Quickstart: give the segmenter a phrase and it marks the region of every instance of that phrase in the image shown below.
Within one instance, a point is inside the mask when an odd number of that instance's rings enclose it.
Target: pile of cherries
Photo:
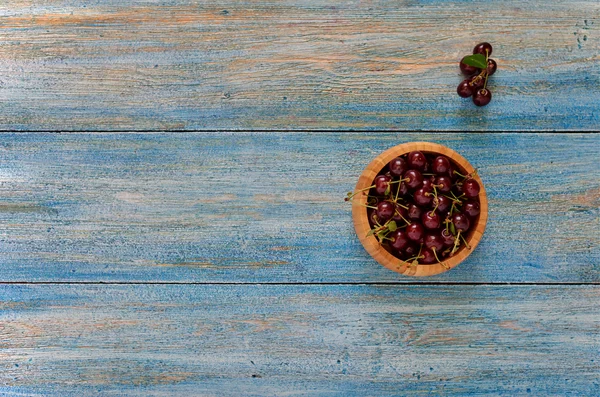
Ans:
[[[440,263],[457,252],[462,245],[470,249],[465,234],[476,225],[480,211],[479,193],[480,189],[478,182],[443,155],[414,151],[395,158],[381,170],[374,180],[372,186],[353,192],[349,192],[345,200],[349,201],[359,194],[366,195],[367,213],[371,229],[367,235],[374,235],[386,250],[398,258],[412,265]]]
[[[457,90],[458,95],[464,98],[472,97],[473,103],[478,106],[485,106],[491,101],[492,95],[491,91],[487,87],[488,77],[494,74],[497,68],[497,63],[489,57],[492,53],[492,48],[491,44],[486,42],[478,44],[474,47],[473,54],[462,58],[460,62],[460,69],[464,75],[469,76],[458,85]]]

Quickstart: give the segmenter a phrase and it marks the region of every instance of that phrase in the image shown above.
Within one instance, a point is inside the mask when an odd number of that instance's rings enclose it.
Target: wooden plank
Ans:
[[[600,344],[600,286],[302,286],[78,285],[1,285],[0,296],[0,392],[18,395],[165,395],[189,393],[196,395],[423,395],[470,396],[527,395],[552,396],[600,394]]]
[[[14,0],[0,6],[0,130],[152,130],[213,129],[326,129],[333,130],[380,129],[461,131],[466,130],[598,130],[600,118],[598,78],[600,74],[599,14],[598,1],[484,1],[475,3],[462,1],[392,2],[382,0],[335,2],[324,0],[297,1],[237,0],[202,1],[188,0],[140,1],[104,0],[91,3],[74,0],[48,0],[41,3],[28,0]],[[483,110],[456,96],[456,87],[462,79],[456,63],[480,41],[491,41],[500,68],[489,83],[495,99]]]
[[[423,281],[512,282],[600,282],[600,238],[598,225],[600,196],[600,134],[379,134],[371,136],[339,133],[255,133],[113,134],[38,134],[0,135],[0,281],[317,282],[339,282],[418,281],[387,270],[370,258],[360,244],[353,229],[350,205],[342,200],[367,164],[381,151],[403,142],[421,140],[442,143],[459,152],[478,169],[487,191],[490,205],[488,227],[480,245],[466,261],[450,272]]]

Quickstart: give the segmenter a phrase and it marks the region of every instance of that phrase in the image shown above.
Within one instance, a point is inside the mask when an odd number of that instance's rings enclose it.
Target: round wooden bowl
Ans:
[[[352,216],[357,236],[368,253],[378,262],[389,269],[408,276],[429,276],[442,273],[455,267],[465,259],[476,247],[481,239],[484,232],[488,216],[488,202],[484,186],[479,176],[475,174],[474,179],[480,184],[480,214],[475,224],[471,226],[465,238],[469,245],[470,249],[463,245],[455,254],[440,263],[412,265],[394,256],[381,245],[374,235],[366,236],[371,229],[365,206],[367,199],[366,195],[360,194],[356,195],[353,200]],[[372,185],[374,179],[385,166],[395,157],[414,151],[421,151],[427,154],[440,154],[449,158],[453,163],[459,167],[459,171],[464,175],[473,173],[475,170],[466,159],[453,150],[442,145],[426,142],[411,142],[392,147],[379,155],[368,165],[360,176],[355,190],[365,189]]]

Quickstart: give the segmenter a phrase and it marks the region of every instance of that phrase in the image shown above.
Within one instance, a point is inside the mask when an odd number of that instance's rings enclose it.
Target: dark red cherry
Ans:
[[[413,258],[414,257],[418,254],[419,248],[416,244],[412,243],[411,243],[404,249],[404,253],[406,257],[405,259]]]
[[[438,254],[443,250],[444,246],[444,241],[440,234],[434,233],[436,234],[429,234],[425,236],[424,242],[424,246],[427,248],[435,248]]]
[[[440,214],[437,212],[431,211],[427,211],[422,214],[421,220],[424,227],[431,230],[439,228],[441,224],[441,219],[442,221]]]
[[[469,79],[465,79],[458,85],[457,89],[457,93],[460,97],[465,98],[471,97],[475,91],[474,87],[470,84],[469,85],[470,80]]]
[[[474,198],[478,196],[480,191],[480,187],[477,181],[473,179],[469,178],[469,179],[465,180],[462,185],[462,191],[465,195],[466,197],[470,198]]]
[[[438,195],[436,200],[435,198],[432,204],[435,206],[437,205],[437,210],[440,214],[444,213],[450,209],[452,202],[452,200],[447,197],[442,195]]]
[[[421,186],[421,188],[430,189],[428,190],[433,190],[433,182],[432,180],[428,178],[424,178],[423,182]]]
[[[442,238],[443,243],[445,247],[450,247],[454,245],[455,243],[455,237],[449,232],[445,229],[444,228],[440,234],[441,239]]]
[[[375,226],[374,225],[380,224],[383,222],[378,218],[377,213],[377,211],[375,210],[369,210],[371,211],[368,215],[371,225]]]
[[[479,71],[479,69],[473,66],[468,65],[464,63],[464,58],[466,58],[466,56],[461,59],[459,66],[461,71],[461,72],[467,76],[471,76]]]
[[[420,188],[415,191],[413,195],[414,202],[418,205],[424,207],[429,205],[432,203],[434,196],[431,189],[425,188]]]
[[[406,231],[402,229],[398,229],[390,234],[389,238],[391,238],[390,245],[394,250],[400,251],[404,250],[412,241],[409,239]]]
[[[391,218],[394,214],[395,210],[395,204],[391,202],[387,201],[382,201],[384,202],[380,202],[377,206],[377,215],[380,220],[382,220],[386,221]]]
[[[398,197],[404,197],[408,192],[409,191],[407,186],[405,182],[401,182],[401,183],[394,184],[397,186],[396,190],[397,188]],[[396,193],[395,191],[394,195]]]
[[[478,202],[471,200],[467,200],[463,205],[462,209],[463,213],[464,213],[470,217],[473,218],[479,215],[480,211],[480,205]]]
[[[426,264],[432,264],[437,262],[437,260],[433,252],[430,248],[424,248],[421,252],[421,258],[418,259],[419,263]]]
[[[436,188],[439,192],[446,193],[450,192],[452,185],[452,180],[449,176],[445,175],[444,176],[440,176],[436,178],[435,182]]]
[[[473,95],[480,89],[484,87],[485,81],[485,77],[478,75],[469,78],[468,80],[470,85],[472,89]]]
[[[410,240],[417,242],[423,238],[424,236],[424,230],[423,226],[419,223],[414,222],[406,227],[406,232]]]
[[[408,210],[398,205],[396,208],[395,214],[393,215],[392,220],[396,221],[398,225],[405,223],[405,220],[408,220]]]
[[[389,170],[392,175],[395,176],[399,177],[403,175],[408,169],[408,167],[407,163],[405,159],[401,157],[397,157],[390,161],[388,165]]]
[[[375,189],[376,193],[380,195],[384,195],[389,186],[389,182],[393,179],[389,176],[385,175],[378,175],[375,179],[374,183],[375,185]]]
[[[418,206],[414,204],[409,204],[408,207],[408,216],[410,220],[420,220],[423,210]]]
[[[483,89],[480,89],[474,94],[473,99],[473,103],[477,106],[484,106],[488,104],[491,101],[492,95],[490,90],[485,88],[481,88]]]
[[[413,190],[418,188],[422,185],[423,179],[423,177],[421,173],[417,170],[410,169],[412,170],[409,170],[404,174],[403,179],[409,179],[405,181],[405,182],[408,188]]]
[[[492,53],[492,49],[493,51],[491,44],[487,43],[488,42],[483,42],[481,43],[480,43],[474,47],[473,54],[480,54],[484,56],[489,57]]]
[[[419,171],[423,171],[427,162],[427,160],[425,156],[422,152],[418,151],[413,151],[408,154],[408,156],[407,161],[409,166],[411,169],[415,169]]]
[[[435,158],[432,163],[431,169],[434,173],[439,175],[443,175],[447,174],[449,169],[450,169],[450,162],[448,158],[440,155]]]
[[[497,63],[492,59],[488,59],[487,72],[489,76],[493,75],[495,72],[497,68]]]
[[[470,222],[468,217],[461,213],[457,213],[459,214],[455,214],[452,218],[452,221],[455,227],[458,231],[464,232],[468,230],[470,226]]]

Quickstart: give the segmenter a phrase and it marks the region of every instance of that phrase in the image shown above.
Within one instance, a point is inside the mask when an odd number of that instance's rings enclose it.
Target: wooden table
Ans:
[[[548,396],[600,396],[600,86],[600,4],[596,1],[525,1],[446,2],[207,0],[121,1],[13,0],[0,5],[0,392],[9,396],[167,395]],[[342,200],[371,158],[393,145],[416,140],[438,142],[455,149],[477,167],[490,197],[490,219],[482,243],[466,262],[446,274],[424,279],[403,277],[380,266],[365,253],[352,228],[350,206]],[[457,97],[458,60],[480,41],[491,41],[500,70],[489,80],[494,99],[485,109]]]

